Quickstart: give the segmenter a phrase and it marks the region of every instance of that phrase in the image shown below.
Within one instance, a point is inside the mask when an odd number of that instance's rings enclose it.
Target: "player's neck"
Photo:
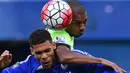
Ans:
[[[64,30],[67,32],[72,38],[73,36],[69,33],[71,32],[67,29]]]
[[[53,62],[53,65],[56,64],[57,56],[54,50]]]

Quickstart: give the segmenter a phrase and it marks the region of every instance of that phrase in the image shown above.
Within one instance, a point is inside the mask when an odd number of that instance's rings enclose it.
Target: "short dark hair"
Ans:
[[[66,2],[68,3],[72,10],[73,15],[76,13],[82,14],[86,13],[86,10],[82,4],[77,0],[67,0]]]
[[[52,39],[50,34],[47,30],[41,29],[39,29],[34,31],[30,34],[29,39],[29,43],[31,47],[34,45],[40,44],[45,42],[48,41],[52,42]]]

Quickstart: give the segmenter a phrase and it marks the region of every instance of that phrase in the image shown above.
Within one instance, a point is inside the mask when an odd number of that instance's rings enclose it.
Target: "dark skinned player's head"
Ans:
[[[30,37],[29,38],[29,42],[31,47],[30,48],[32,55],[34,55],[39,62],[42,66],[44,69],[48,69],[51,68],[52,64],[53,65],[55,61],[55,56],[54,51],[56,48],[56,44],[52,42],[52,39],[50,34],[47,30],[41,29],[39,29],[31,33]]]
[[[77,1],[73,0],[74,1],[67,1],[67,2],[70,6],[72,10],[73,16],[72,21],[68,27],[67,26],[66,30],[69,34],[71,36],[76,37],[80,37],[84,32],[86,26],[87,18],[87,14],[85,9],[81,3]]]

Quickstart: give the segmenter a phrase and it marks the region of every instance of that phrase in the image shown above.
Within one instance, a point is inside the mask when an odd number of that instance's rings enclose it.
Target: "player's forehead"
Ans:
[[[49,41],[46,41],[46,42],[35,45],[33,45],[34,49],[37,50],[46,50],[47,48],[51,48],[52,45],[51,44]]]
[[[74,13],[73,16],[73,20],[84,21],[88,18],[87,17],[86,13]]]

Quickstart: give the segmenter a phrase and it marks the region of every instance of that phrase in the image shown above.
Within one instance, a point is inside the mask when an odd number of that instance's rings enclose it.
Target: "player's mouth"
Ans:
[[[80,35],[83,35],[84,33],[85,32],[80,32]]]
[[[85,32],[80,32],[80,34],[83,34]]]
[[[49,65],[49,61],[45,61],[47,62],[42,62],[42,64],[46,66],[47,65]]]
[[[81,30],[79,31],[81,35],[82,34],[84,33],[84,30]]]

